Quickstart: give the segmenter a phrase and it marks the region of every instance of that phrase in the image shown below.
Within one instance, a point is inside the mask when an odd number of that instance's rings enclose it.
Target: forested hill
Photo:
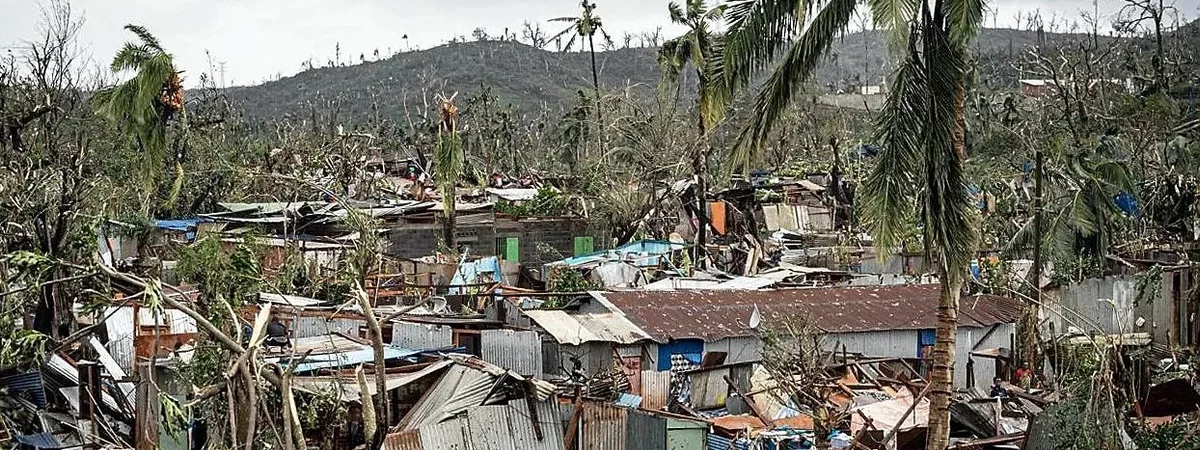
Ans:
[[[406,111],[414,112],[433,102],[435,93],[473,93],[482,85],[489,86],[502,102],[515,104],[524,112],[538,112],[544,105],[555,111],[576,98],[578,91],[591,87],[590,55],[579,52],[562,53],[539,49],[514,41],[479,41],[449,44],[425,50],[400,53],[387,59],[346,66],[311,69],[292,76],[254,86],[230,88],[229,96],[242,106],[250,120],[266,120],[287,117],[307,117],[313,107],[326,111],[335,110],[344,120],[362,120],[376,114],[391,118],[404,117]],[[882,32],[861,32],[847,35],[838,41],[830,56],[818,71],[817,80],[821,86],[879,84],[893,68]],[[631,89],[648,94],[658,85],[660,75],[655,48],[625,48],[596,54],[602,84],[607,89]],[[973,48],[980,56],[980,69],[994,82],[1013,84],[1019,76],[1012,63],[1025,49],[1037,44],[1036,32],[1005,29],[984,29]],[[1046,34],[1050,45],[1089,37],[1077,34]],[[1187,29],[1198,28],[1194,22]]]

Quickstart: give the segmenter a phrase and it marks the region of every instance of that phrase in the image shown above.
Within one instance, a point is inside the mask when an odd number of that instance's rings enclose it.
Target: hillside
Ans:
[[[516,42],[485,41],[445,45],[430,49],[399,54],[389,59],[350,66],[308,70],[293,76],[255,86],[231,88],[228,96],[244,106],[248,117],[256,119],[278,118],[290,115],[307,115],[310,104],[322,105],[335,100],[339,102],[343,112],[356,120],[367,117],[375,104],[384,113],[394,116],[403,116],[406,102],[410,111],[421,109],[426,97],[431,104],[436,93],[473,92],[486,83],[503,102],[516,104],[523,110],[538,110],[543,104],[557,109],[564,101],[574,98],[578,90],[591,86],[590,61],[586,53],[561,53],[541,50]],[[638,86],[642,89],[653,89],[659,77],[655,50],[638,48],[612,51],[597,55],[597,64],[602,69],[601,82],[606,87]]]
[[[578,90],[591,86],[590,62],[586,53],[563,53],[541,50],[513,41],[484,41],[442,45],[435,48],[399,54],[389,59],[350,66],[308,70],[293,76],[255,86],[231,88],[228,95],[242,105],[249,119],[258,120],[308,116],[311,105],[324,106],[335,104],[344,119],[365,120],[377,108],[380,113],[392,118],[403,117],[406,111],[417,111],[437,93],[474,92],[484,83],[504,102],[515,104],[524,111],[538,111],[544,106],[556,110],[574,99]],[[882,32],[860,32],[846,35],[838,41],[829,58],[819,69],[816,80],[822,86],[846,86],[881,83],[894,67]],[[610,90],[628,88],[647,93],[658,83],[660,75],[654,48],[630,48],[597,53],[601,84]],[[984,29],[973,46],[980,59],[981,70],[996,84],[1013,85],[1019,76],[1012,65],[1024,50],[1038,43],[1036,32],[1007,29]],[[1046,34],[1049,45],[1056,45],[1088,37],[1076,34]]]

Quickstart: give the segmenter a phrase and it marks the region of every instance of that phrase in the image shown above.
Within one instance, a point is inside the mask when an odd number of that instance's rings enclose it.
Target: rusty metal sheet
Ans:
[[[481,359],[523,375],[541,375],[543,368],[543,357],[541,337],[534,331],[503,330],[482,330],[481,335]]]
[[[694,338],[714,341],[725,338],[754,335],[747,324],[755,309],[768,321],[801,314],[809,315],[822,330],[828,332],[857,332],[902,329],[906,330],[935,328],[940,289],[939,285],[894,285],[888,286],[815,288],[744,291],[628,291],[602,293],[603,298],[618,308],[635,324],[657,341]],[[983,327],[1001,323],[1014,323],[1021,312],[1020,301],[1003,297],[982,295],[962,298],[960,302],[960,327]]]
[[[670,393],[670,372],[659,372],[652,370],[643,370],[641,374],[641,394],[643,398],[642,408],[649,410],[660,410],[667,405]]]
[[[583,406],[580,422],[582,434],[579,444],[579,450],[632,450],[627,445],[627,422],[629,410],[625,408],[603,403],[591,402],[585,402]]]
[[[383,445],[383,450],[423,450],[419,432],[415,430],[410,431],[388,434]]]

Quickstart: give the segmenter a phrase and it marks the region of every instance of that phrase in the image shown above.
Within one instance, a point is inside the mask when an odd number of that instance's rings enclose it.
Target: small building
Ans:
[[[753,362],[761,359],[763,348],[760,331],[751,325],[756,315],[766,324],[802,313],[823,333],[827,349],[873,357],[901,358],[918,367],[931,355],[937,321],[940,287],[933,284],[742,291],[715,290],[637,291],[596,293],[596,300],[580,308],[583,313],[618,311],[657,344],[656,358],[643,362],[643,367],[654,367],[659,371],[679,371],[701,366]],[[960,302],[955,369],[956,384],[966,386],[968,381],[967,366],[973,352],[984,354],[983,350],[1006,350],[992,353],[1005,354],[1011,344],[1022,305],[1016,300],[998,296],[976,295],[963,297]],[[1001,358],[982,357],[972,363],[974,380],[989,380],[1002,370]]]

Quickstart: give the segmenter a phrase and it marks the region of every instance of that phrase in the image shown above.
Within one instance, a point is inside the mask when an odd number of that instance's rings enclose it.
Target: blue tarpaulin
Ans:
[[[1130,216],[1136,216],[1138,213],[1138,202],[1136,198],[1127,192],[1122,191],[1115,197],[1114,202],[1119,209]]]
[[[635,409],[639,408],[643,400],[641,396],[639,396],[627,393],[622,393],[615,403],[616,405]]]
[[[198,224],[205,220],[198,218],[189,218],[187,219],[175,219],[155,220],[156,227],[166,230],[185,232],[188,240],[193,241],[196,236],[196,229]]]
[[[56,437],[48,433],[38,433],[29,435],[19,435],[15,436],[16,441],[22,445],[40,449],[60,449],[69,447],[60,442]]]
[[[502,273],[498,257],[486,257],[472,262],[466,262],[460,263],[451,282],[451,286],[466,286],[477,283],[486,282],[502,282]],[[450,287],[450,294],[468,294],[468,288],[458,288]]]
[[[661,256],[669,255],[673,252],[687,248],[687,244],[675,243],[659,240],[643,240],[626,244],[613,249],[597,251],[587,254],[561,260],[550,264],[555,265],[562,265],[573,267],[594,263],[609,261],[620,261],[641,256],[638,262],[647,265],[657,265]]]

